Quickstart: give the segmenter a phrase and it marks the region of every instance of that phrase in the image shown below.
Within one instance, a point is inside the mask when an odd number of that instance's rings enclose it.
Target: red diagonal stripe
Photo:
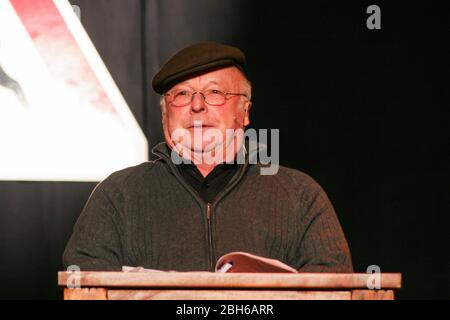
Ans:
[[[52,0],[9,0],[30,36],[53,77],[58,81],[64,82],[83,97],[87,97],[91,107],[99,108],[105,111],[116,113],[114,107],[108,97],[105,90],[100,83],[78,44],[66,24],[63,18]]]

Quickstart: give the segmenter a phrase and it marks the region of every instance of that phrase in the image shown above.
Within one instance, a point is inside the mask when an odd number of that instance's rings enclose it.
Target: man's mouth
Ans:
[[[201,128],[208,128],[213,127],[212,125],[204,124],[196,124],[189,126],[188,129]]]

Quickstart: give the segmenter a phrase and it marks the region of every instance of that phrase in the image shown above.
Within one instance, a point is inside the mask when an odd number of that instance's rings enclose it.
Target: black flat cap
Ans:
[[[154,77],[152,82],[152,86],[155,92],[161,94],[165,92],[177,83],[200,74],[217,69],[233,65],[237,67],[244,73],[244,69],[246,65],[246,59],[244,53],[239,49],[235,47],[223,44],[210,42],[197,43],[184,48],[171,57]]]

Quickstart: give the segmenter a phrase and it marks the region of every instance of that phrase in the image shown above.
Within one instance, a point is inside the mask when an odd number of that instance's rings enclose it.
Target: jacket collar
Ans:
[[[239,151],[244,160],[242,164],[238,164],[238,170],[229,182],[226,188],[221,192],[216,200],[218,201],[224,196],[239,183],[242,179],[246,171],[250,164],[257,163],[252,161],[256,159],[259,150],[266,148],[266,145],[259,143],[250,143],[246,140],[244,145]],[[162,160],[170,169],[172,173],[185,187],[189,189],[196,199],[200,202],[202,201],[195,194],[192,188],[185,183],[171,157],[171,153],[172,151],[165,142],[160,142],[152,148],[152,153],[160,158],[156,160]]]
[[[250,143],[246,140],[244,145],[239,151],[240,155],[244,160],[242,164],[245,168],[251,163],[256,163],[257,157],[259,152],[266,149],[267,145],[260,143]],[[153,147],[151,151],[152,153],[162,159],[170,165],[175,166],[175,165],[172,161],[171,154],[172,150],[169,147],[165,141],[160,142]],[[175,157],[176,156],[180,157],[176,153]]]
[[[257,150],[251,150],[250,154],[247,150],[248,150],[248,143],[246,140],[244,147],[238,151],[241,152],[241,156],[245,161],[237,166],[239,167],[236,173],[230,181],[229,184],[234,184],[241,180],[243,176],[249,165],[251,159],[257,155]],[[178,171],[175,164],[172,160],[171,155],[172,150],[169,147],[165,141],[159,143],[152,148],[152,154],[156,155],[168,165],[171,170],[171,172],[178,176]],[[176,153],[175,156],[179,156]]]

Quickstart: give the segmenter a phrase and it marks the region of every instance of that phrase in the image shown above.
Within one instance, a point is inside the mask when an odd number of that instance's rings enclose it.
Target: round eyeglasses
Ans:
[[[230,96],[244,96],[248,98],[246,94],[242,93],[238,93],[224,92],[218,90],[212,89],[213,90],[197,91],[195,92],[187,90],[175,90],[171,92],[163,94],[163,96],[173,98],[168,102],[172,105],[176,107],[183,107],[191,103],[195,94],[200,94],[207,105],[218,106],[224,105]]]

